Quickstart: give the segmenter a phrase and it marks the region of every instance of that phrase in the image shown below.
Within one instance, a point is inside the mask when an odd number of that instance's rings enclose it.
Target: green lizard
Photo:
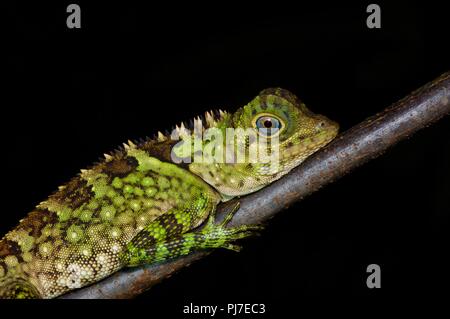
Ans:
[[[223,222],[215,223],[215,207],[219,202],[256,191],[281,177],[313,153],[328,143],[337,135],[338,125],[323,116],[314,114],[290,92],[282,89],[266,89],[249,103],[232,114],[225,112],[207,113],[203,119],[197,118],[191,126],[192,133],[183,125],[175,129],[173,135],[158,133],[157,137],[136,143],[129,143],[78,175],[41,203],[22,220],[16,228],[6,234],[0,242],[0,298],[51,298],[93,283],[125,267],[162,262],[201,249],[222,248],[240,250],[233,242],[257,231],[262,226],[254,225],[226,227],[235,209],[229,213]],[[212,129],[216,133],[228,134],[228,128],[245,129],[256,136],[236,134],[232,139],[206,138],[201,135]],[[266,144],[257,153],[278,154],[276,161],[255,161],[249,156],[257,142]],[[236,154],[233,161],[223,159],[230,154]],[[196,160],[200,151],[207,160]],[[237,161],[238,154],[246,156]]]

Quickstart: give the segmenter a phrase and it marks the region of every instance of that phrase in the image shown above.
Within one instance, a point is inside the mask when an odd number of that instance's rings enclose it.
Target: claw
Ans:
[[[244,225],[233,227],[227,227],[227,226],[240,206],[238,201],[234,206],[229,209],[224,218],[220,223],[216,223],[216,210],[211,213],[205,226],[201,231],[211,242],[207,244],[210,245],[214,248],[220,247],[235,251],[241,251],[241,246],[231,243],[240,239],[255,235],[259,235],[259,233],[264,227],[261,225]]]

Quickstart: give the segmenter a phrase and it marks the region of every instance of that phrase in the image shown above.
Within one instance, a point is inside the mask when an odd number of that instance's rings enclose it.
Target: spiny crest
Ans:
[[[125,143],[118,147],[110,153],[105,153],[103,154],[103,158],[99,158],[99,159],[94,165],[98,164],[104,161],[109,162],[113,160],[115,158],[120,157],[130,149],[134,149],[138,147],[149,140],[151,139],[149,138],[145,138],[147,139],[142,139],[138,141],[135,141],[129,140]]]
[[[157,141],[159,142],[163,142],[167,139],[165,135],[160,131],[158,131],[157,136]]]
[[[181,122],[180,126],[176,125],[175,128],[172,133],[172,137],[175,134],[176,137],[182,137],[182,138],[190,135],[189,132],[189,131],[185,126],[183,122]]]
[[[212,112],[208,111],[205,115],[206,123],[208,126],[209,127],[215,127],[216,125],[216,121]]]
[[[195,118],[189,128],[190,130],[203,131],[209,128],[216,127],[218,122],[223,121],[226,117],[228,114],[227,112],[220,109],[218,110],[212,110],[205,112],[204,116],[199,116]]]
[[[178,134],[177,138],[187,136],[194,133],[203,133],[207,128],[216,127],[217,123],[223,120],[229,114],[225,111],[221,110],[213,110],[205,112],[205,116],[197,116],[186,125],[182,122],[180,125],[176,125],[172,130],[172,132],[166,131],[164,132],[158,131],[156,135],[152,137],[147,137],[138,141],[129,140],[111,152],[102,154],[104,156],[100,158],[87,169],[80,169],[80,175],[84,176],[87,174],[98,165],[110,162],[116,159],[119,159],[126,155],[129,150],[141,147],[148,143],[154,142],[163,143],[173,138],[172,133]],[[64,190],[65,184],[59,188],[59,191]]]
[[[135,144],[130,140],[128,140],[127,143],[123,143],[123,146],[126,151],[131,150],[129,149],[133,149],[137,147],[136,144]]]
[[[172,130],[171,134],[165,134],[158,132],[157,140],[161,142],[166,140],[169,138],[175,138],[188,136],[194,133],[203,133],[206,129],[216,127],[218,123],[226,118],[228,114],[227,112],[219,109],[220,110],[213,110],[205,112],[205,116],[197,116],[186,125],[182,121],[180,125],[176,125]]]
[[[195,119],[194,117],[193,129],[194,127],[194,132],[196,133],[198,132],[202,132],[204,129],[202,119],[200,117],[196,117]]]

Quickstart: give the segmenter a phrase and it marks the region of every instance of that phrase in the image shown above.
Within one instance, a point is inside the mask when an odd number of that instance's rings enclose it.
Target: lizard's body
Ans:
[[[176,131],[181,137],[182,144],[161,134],[156,138],[136,144],[131,143],[80,174],[39,205],[13,230],[6,234],[0,242],[0,297],[7,298],[55,297],[73,289],[93,283],[124,267],[163,261],[168,259],[187,254],[196,249],[219,248],[239,249],[231,243],[252,233],[258,226],[225,227],[232,215],[220,224],[214,224],[214,209],[220,201],[255,191],[284,175],[311,154],[334,138],[337,133],[337,125],[322,116],[313,114],[289,92],[279,89],[269,89],[264,91],[250,103],[233,114],[221,113],[215,117],[208,113],[205,120],[206,128],[216,128],[223,133],[227,127],[259,129],[261,123],[277,125],[280,151],[280,165],[271,168],[264,164],[246,162],[242,163],[174,163],[174,159],[186,158],[186,153],[180,145],[191,144],[197,137],[194,133],[187,135],[183,127]],[[194,124],[197,128],[203,124],[197,119]],[[264,135],[267,140],[275,136]],[[195,150],[187,156],[193,156]]]

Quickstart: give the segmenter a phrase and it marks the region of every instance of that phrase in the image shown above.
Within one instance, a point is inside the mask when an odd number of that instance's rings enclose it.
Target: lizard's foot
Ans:
[[[243,225],[235,227],[226,227],[231,220],[236,212],[239,208],[239,202],[237,202],[226,215],[223,221],[217,224],[216,221],[216,212],[211,213],[206,224],[199,232],[199,234],[203,239],[199,244],[204,248],[224,248],[236,251],[241,251],[241,246],[232,243],[236,240],[255,235],[264,228],[262,225]]]

